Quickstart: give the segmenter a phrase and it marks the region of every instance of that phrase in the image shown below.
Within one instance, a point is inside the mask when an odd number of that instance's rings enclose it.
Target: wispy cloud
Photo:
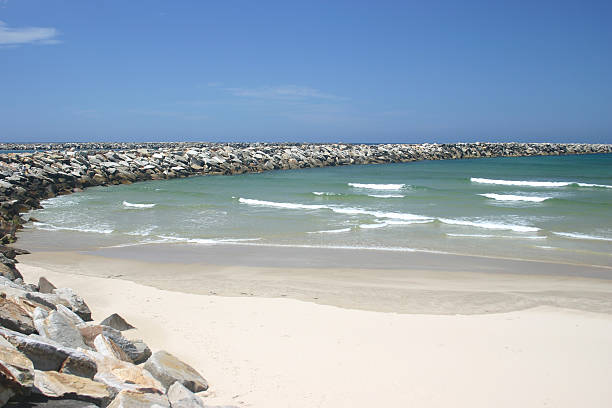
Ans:
[[[239,88],[235,87],[231,88],[224,88],[234,96],[261,99],[284,100],[346,100],[346,98],[323,92],[317,89],[305,86],[291,85],[283,85],[281,86],[269,86],[254,88]]]
[[[12,28],[2,21],[0,21],[0,46],[12,46],[26,44],[55,44],[61,42],[55,38],[59,33],[55,28],[47,27],[32,27]]]

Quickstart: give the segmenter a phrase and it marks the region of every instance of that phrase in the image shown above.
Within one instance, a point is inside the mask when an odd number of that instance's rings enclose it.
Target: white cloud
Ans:
[[[297,100],[315,99],[334,100],[338,100],[347,99],[331,94],[325,93],[319,90],[305,86],[289,85],[285,85],[283,86],[270,86],[255,88],[226,88],[226,90],[236,96],[263,99]]]
[[[34,27],[12,28],[8,26],[4,22],[0,21],[0,46],[5,46],[27,44],[55,44],[60,42],[54,38],[58,35],[58,31],[54,28],[46,27]]]

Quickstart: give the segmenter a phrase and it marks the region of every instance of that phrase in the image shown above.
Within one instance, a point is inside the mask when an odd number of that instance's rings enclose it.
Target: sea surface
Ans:
[[[44,209],[31,212],[38,221],[28,227],[37,232],[49,231],[47,245],[64,246],[58,231],[69,233],[83,246],[100,247],[186,243],[197,245],[269,245],[305,247],[367,248],[382,251],[420,251],[561,262],[566,263],[612,266],[612,154],[581,156],[503,158],[413,162],[401,164],[365,165],[280,171],[229,176],[207,176],[91,188],[86,191],[43,201]]]

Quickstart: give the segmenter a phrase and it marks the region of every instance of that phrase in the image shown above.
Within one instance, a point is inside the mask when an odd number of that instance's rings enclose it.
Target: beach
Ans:
[[[273,172],[179,178],[64,190],[79,179],[60,174],[62,194],[48,199],[49,190],[36,183],[39,162],[2,184],[4,191],[17,197],[6,214],[19,209],[24,227],[18,231],[18,246],[31,252],[17,258],[25,282],[34,283],[43,276],[59,287],[70,287],[88,302],[95,322],[117,312],[138,329],[123,332],[130,340],[142,339],[153,350],[164,350],[189,363],[208,380],[212,388],[199,393],[207,407],[356,407],[391,406],[608,407],[612,401],[606,382],[612,373],[612,272],[610,198],[612,183],[609,154],[554,157],[518,157],[298,169]],[[171,166],[155,152],[103,155],[130,170],[147,157]],[[26,213],[22,210],[38,205],[21,194],[29,186],[42,206]],[[80,157],[87,165],[98,166],[100,154]],[[142,178],[167,176],[160,166]]]
[[[116,311],[139,329],[126,335],[143,338],[153,349],[164,349],[189,362],[212,383],[204,402],[209,406],[252,406],[252,407],[427,406],[427,407],[470,406],[470,407],[608,407],[612,401],[608,379],[612,375],[612,314],[593,311],[593,304],[585,300],[585,292],[603,292],[602,302],[607,303],[612,286],[608,280],[557,275],[521,276],[515,274],[489,274],[490,280],[479,280],[468,272],[439,271],[430,278],[437,288],[431,290],[430,298],[444,300],[457,311],[442,314],[379,312],[313,303],[291,298],[290,289],[298,279],[290,270],[279,271],[270,266],[259,265],[261,276],[266,268],[278,286],[283,282],[290,296],[266,297],[247,294],[230,296],[186,292],[172,285],[182,268],[197,276],[200,270],[195,263],[157,262],[156,265],[107,257],[105,262],[93,255],[73,254],[67,251],[20,256],[20,269],[26,281],[35,281],[43,275],[57,285],[72,287],[86,299],[94,312],[94,321]],[[491,298],[474,297],[474,287],[488,288],[499,295],[530,288],[535,291],[557,290],[578,298],[573,307],[513,307],[515,310],[496,314],[486,310]],[[320,269],[317,280],[324,286],[333,281],[354,282],[339,271]],[[243,265],[216,267],[227,276],[229,271],[246,270],[240,278],[247,293],[252,281],[242,279],[250,269]],[[412,287],[427,286],[426,279],[415,274],[405,283]],[[445,293],[461,292],[470,286],[472,296],[446,298]],[[330,290],[329,299],[342,304],[342,292]],[[467,315],[460,312],[463,305],[473,305]],[[381,281],[389,277],[379,268]],[[489,300],[478,306],[476,299]]]

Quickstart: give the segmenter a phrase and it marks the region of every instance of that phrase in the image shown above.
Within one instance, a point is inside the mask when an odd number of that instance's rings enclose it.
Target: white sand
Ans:
[[[27,282],[35,282],[42,274],[58,286],[71,287],[84,297],[98,320],[116,311],[140,329],[129,335],[141,337],[155,350],[164,349],[187,361],[202,373],[211,384],[214,395],[206,399],[207,404],[273,408],[324,407],[471,407],[612,407],[612,316],[547,307],[500,314],[461,316],[413,315],[351,310],[287,299],[206,296],[161,290],[127,281],[58,273],[28,265],[25,258],[18,266]]]

